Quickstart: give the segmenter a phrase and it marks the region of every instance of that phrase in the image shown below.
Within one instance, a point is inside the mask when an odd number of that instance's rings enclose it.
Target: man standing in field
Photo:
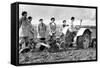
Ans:
[[[66,20],[63,20],[62,31],[62,35],[65,35],[68,27],[68,25],[66,25]]]
[[[19,20],[19,27],[20,29],[21,25],[26,23],[27,19],[27,13],[28,12],[24,11],[22,12],[22,16]]]
[[[75,20],[75,17],[71,17],[71,21],[69,23],[69,31],[72,32],[73,32],[74,29],[74,25],[73,24]]]
[[[27,45],[28,33],[28,29],[27,28],[28,24],[27,13],[28,12],[24,11],[22,12],[22,16],[19,20],[19,44],[23,45],[22,46],[22,48],[26,47]],[[21,44],[25,43],[24,44],[24,45]]]
[[[28,31],[29,35],[28,33],[29,36],[27,36],[31,39],[35,38],[34,37],[34,29],[32,23],[31,25],[32,17],[30,15],[28,18]]]
[[[69,26],[68,27],[66,31],[65,41],[67,46],[68,47],[72,47],[72,43],[74,39],[76,33],[75,30],[73,23],[74,23],[75,19],[74,17],[71,17],[71,20],[67,23],[65,23]]]
[[[39,22],[40,22],[38,26],[38,31],[40,38],[40,40],[45,40],[46,35],[47,27],[43,22],[43,19],[40,19]]]

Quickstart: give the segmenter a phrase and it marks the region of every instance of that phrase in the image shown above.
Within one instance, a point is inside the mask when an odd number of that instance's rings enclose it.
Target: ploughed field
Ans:
[[[96,58],[96,49],[94,48],[89,48],[87,49],[81,49],[77,50],[75,49],[71,49],[64,51],[57,52],[53,53],[45,51],[41,52],[30,52],[22,54],[19,55],[19,62],[20,64],[35,63],[51,62],[55,62],[66,61],[74,61],[89,60],[95,60]]]
[[[40,63],[49,62],[53,62],[68,61],[74,61],[89,60],[95,60],[96,58],[96,49],[94,48],[90,48],[86,49],[77,49],[79,50],[75,49],[69,49],[65,51],[61,51],[53,53],[45,51],[39,52],[30,52],[22,54],[19,54],[19,62],[20,64],[35,63]],[[91,28],[92,30],[92,37],[96,37],[96,29],[95,28]],[[58,27],[57,32],[57,36],[59,36],[61,30],[58,26],[57,29]],[[36,28],[35,30],[35,34],[34,34],[36,38],[37,32]],[[46,36],[47,34],[48,36],[49,30],[48,28]]]

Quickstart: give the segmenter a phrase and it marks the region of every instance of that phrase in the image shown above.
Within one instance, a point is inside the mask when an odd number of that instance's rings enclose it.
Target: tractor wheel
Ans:
[[[64,41],[60,43],[62,44],[60,45],[63,50],[66,50],[66,46]]]
[[[96,38],[92,40],[91,47],[96,47]]]
[[[85,49],[89,48],[89,47],[91,43],[91,36],[89,34],[85,34],[82,36],[78,36],[77,39],[77,43],[76,41],[77,45],[78,50],[80,48]]]
[[[86,33],[86,34],[83,35],[83,48],[85,49],[89,48],[89,47],[91,43],[91,36],[90,35]]]
[[[82,50],[83,46],[83,37],[82,36],[78,36],[77,39],[76,45],[77,43],[77,48],[80,49],[81,48]]]
[[[86,29],[82,35],[77,37],[77,42],[76,42],[78,47],[80,47],[80,46],[84,49],[86,49],[90,47],[91,43],[91,31],[88,29]]]

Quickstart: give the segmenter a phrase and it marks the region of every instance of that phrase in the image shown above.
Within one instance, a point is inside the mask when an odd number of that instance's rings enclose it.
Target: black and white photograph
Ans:
[[[18,50],[19,64],[29,64],[34,63],[32,64],[39,63],[54,63],[61,62],[86,61],[97,60],[97,52],[97,35],[96,12],[96,8],[82,7],[75,6],[77,7],[69,6],[64,7],[62,6],[55,6],[41,5],[23,4],[19,4],[19,24],[18,22],[19,30],[18,28],[19,34],[19,46]]]

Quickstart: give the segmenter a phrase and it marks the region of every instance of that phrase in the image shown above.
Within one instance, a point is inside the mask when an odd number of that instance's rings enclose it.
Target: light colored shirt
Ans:
[[[66,24],[63,24],[67,26],[63,27],[62,28],[62,33],[65,35],[69,29],[70,32],[73,32],[74,26],[74,24],[72,27],[72,21],[71,20],[67,20]],[[74,22],[73,21],[73,23],[74,23]]]
[[[19,37],[23,37],[28,36],[28,29],[27,31],[28,21],[26,17],[26,19],[22,17],[19,21],[20,26],[19,31]]]
[[[50,25],[50,33],[53,34],[51,33],[56,33],[56,23],[54,22],[50,22],[49,27]]]

